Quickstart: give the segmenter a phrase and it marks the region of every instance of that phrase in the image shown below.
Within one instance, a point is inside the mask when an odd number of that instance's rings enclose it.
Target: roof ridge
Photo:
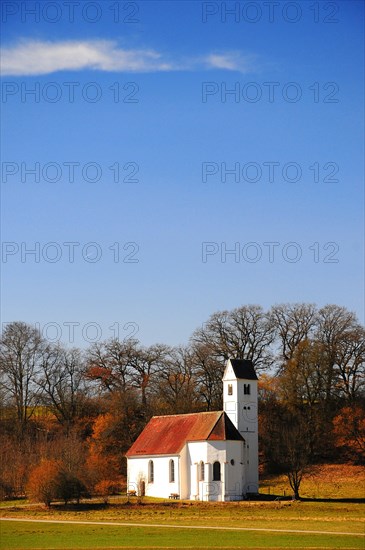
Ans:
[[[188,413],[180,413],[168,415],[155,415],[150,418],[159,418],[176,417],[197,415],[208,414],[221,413],[225,411],[200,411],[202,412]]]

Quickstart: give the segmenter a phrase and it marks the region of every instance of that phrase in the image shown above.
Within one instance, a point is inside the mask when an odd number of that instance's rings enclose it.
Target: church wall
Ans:
[[[190,493],[185,497],[194,500],[216,501],[235,500],[240,500],[244,492],[245,482],[244,455],[243,442],[237,441],[209,441],[205,442],[189,442],[187,445],[187,473],[191,487]],[[221,477],[221,481],[217,481],[213,480],[213,465],[216,461],[220,463]],[[201,460],[204,462],[204,481],[202,481],[199,469]]]
[[[239,441],[227,441],[226,460],[224,466],[225,492],[224,501],[241,500],[246,493],[245,488],[246,482],[245,475],[246,471],[245,462],[245,454],[244,443]]]
[[[203,488],[204,482],[199,480],[199,465],[202,460],[206,466],[204,467],[205,473],[205,478],[207,478],[207,443],[203,440],[198,442],[188,442],[186,446],[186,452],[187,458],[186,462],[187,466],[187,473],[188,481],[187,485],[188,491],[186,498],[193,500],[208,500],[203,498]]]
[[[181,450],[180,457],[180,495],[182,499],[190,499],[190,471],[189,469],[190,459],[188,451],[188,446],[184,445],[183,449]]]
[[[153,456],[149,457],[128,458],[128,490],[135,490],[139,495],[139,480],[145,481],[145,495],[163,498],[168,498],[171,493],[175,493],[180,494],[179,483],[179,456]],[[170,483],[170,460],[174,459],[175,471],[175,481]],[[153,462],[153,482],[149,482],[149,463],[151,459]]]
[[[207,461],[209,465],[209,482],[206,487],[207,496],[207,500],[212,501],[224,501],[224,464],[226,460],[226,451],[227,441],[212,441],[207,444]],[[213,465],[217,460],[221,466],[221,481],[213,481]]]
[[[243,449],[243,443],[239,441],[206,441],[201,442],[189,442],[183,449],[179,457],[161,456],[128,458],[128,490],[135,490],[139,495],[140,489],[140,481],[145,481],[145,495],[163,498],[168,498],[172,492],[179,494],[181,499],[213,501],[240,500],[245,487]],[[213,465],[215,461],[220,462],[221,480],[217,481],[213,480]],[[172,458],[175,463],[175,482],[169,482],[170,464]],[[153,460],[154,468],[154,482],[149,482],[149,460]],[[201,460],[204,462],[204,480],[201,480],[200,467]]]
[[[208,441],[208,448],[207,459],[212,472],[213,468],[213,463],[218,460],[221,465],[221,482],[212,481],[211,493],[208,500],[228,501],[226,500],[241,500],[245,485],[245,476],[244,453],[243,442],[237,441]]]

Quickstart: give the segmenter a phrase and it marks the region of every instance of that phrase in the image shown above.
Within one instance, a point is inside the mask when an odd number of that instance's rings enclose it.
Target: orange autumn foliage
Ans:
[[[355,406],[347,406],[341,409],[340,413],[333,420],[334,433],[336,438],[336,446],[346,448],[349,454],[356,457],[365,457],[365,411],[362,407],[354,405]]]
[[[274,401],[279,396],[280,383],[279,378],[263,373],[260,376],[258,383],[258,390],[261,402]]]
[[[56,498],[57,492],[57,478],[60,471],[60,467],[57,461],[53,460],[43,460],[40,464],[33,469],[30,474],[27,486],[27,491],[32,501],[40,501],[49,507],[52,501]]]
[[[121,478],[118,460],[116,456],[111,452],[112,443],[110,439],[112,437],[114,420],[113,414],[107,413],[98,417],[94,422],[92,435],[89,440],[89,452],[86,461],[86,467],[90,484],[99,494],[109,494],[112,487],[119,486]]]

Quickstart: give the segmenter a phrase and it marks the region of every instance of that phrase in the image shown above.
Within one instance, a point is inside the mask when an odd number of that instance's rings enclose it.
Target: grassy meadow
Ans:
[[[0,510],[2,518],[14,518],[25,521],[0,521],[1,549],[116,548],[316,548],[364,548],[365,507],[364,502],[365,472],[358,466],[325,466],[313,471],[303,482],[303,501],[292,501],[289,497],[276,500],[257,500],[228,503],[209,503],[152,499],[145,498],[140,503],[136,497],[128,498],[122,496],[112,497],[109,506],[97,501],[85,502],[78,506],[56,504],[47,509],[41,505],[20,501],[1,503]],[[283,477],[272,477],[261,481],[261,493],[271,497],[291,493]],[[91,524],[57,523],[57,521],[83,521]],[[56,523],[34,523],[25,520],[51,520]],[[108,522],[112,524],[97,525],[90,522]],[[246,531],[228,530],[231,528],[250,529]],[[293,533],[296,529],[307,533]],[[308,533],[316,530],[321,533]]]
[[[330,465],[313,466],[303,478],[300,490],[300,494],[302,498],[325,499],[365,499],[365,470],[360,466],[345,464],[328,464]],[[264,494],[289,495],[293,492],[285,475],[269,477],[261,480],[260,485],[260,493]]]
[[[363,548],[363,537],[357,536],[281,533],[270,532],[266,533],[251,531],[243,532],[235,531],[199,530],[175,528],[145,527],[98,525],[44,524],[1,522],[1,540],[3,549],[39,549],[104,548],[249,548],[334,548],[342,549]]]

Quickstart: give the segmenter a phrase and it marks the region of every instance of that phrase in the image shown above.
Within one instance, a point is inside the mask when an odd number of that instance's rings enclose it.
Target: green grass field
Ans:
[[[308,534],[247,532],[145,527],[125,527],[92,525],[88,526],[67,524],[39,524],[7,521],[1,523],[1,537],[2,549],[50,549],[86,548],[90,549],[103,548],[202,548],[340,548],[364,548],[364,537]]]
[[[110,505],[105,506],[98,502],[86,502],[79,506],[68,506],[54,505],[48,510],[44,506],[31,504],[26,501],[7,502],[0,505],[0,515],[4,518],[62,521],[109,522],[113,525],[81,525],[69,523],[43,523],[0,521],[1,549],[50,549],[86,548],[90,549],[125,548],[276,548],[364,548],[365,506],[360,500],[364,495],[365,474],[361,468],[355,467],[344,468],[330,466],[318,471],[306,480],[302,494],[309,499],[315,496],[320,500],[290,501],[246,501],[231,503],[211,503],[171,501],[145,498],[139,505],[136,498],[112,497]],[[261,485],[263,494],[280,494],[286,479],[277,477],[264,480]],[[285,532],[290,530],[319,531],[321,534]],[[233,531],[231,527],[249,529],[253,531]],[[283,532],[266,532],[259,529],[278,530]],[[208,527],[220,527],[224,529],[208,529]],[[114,525],[127,522],[127,526]],[[137,523],[147,524],[143,526],[132,525]],[[201,529],[191,529],[194,525]]]

